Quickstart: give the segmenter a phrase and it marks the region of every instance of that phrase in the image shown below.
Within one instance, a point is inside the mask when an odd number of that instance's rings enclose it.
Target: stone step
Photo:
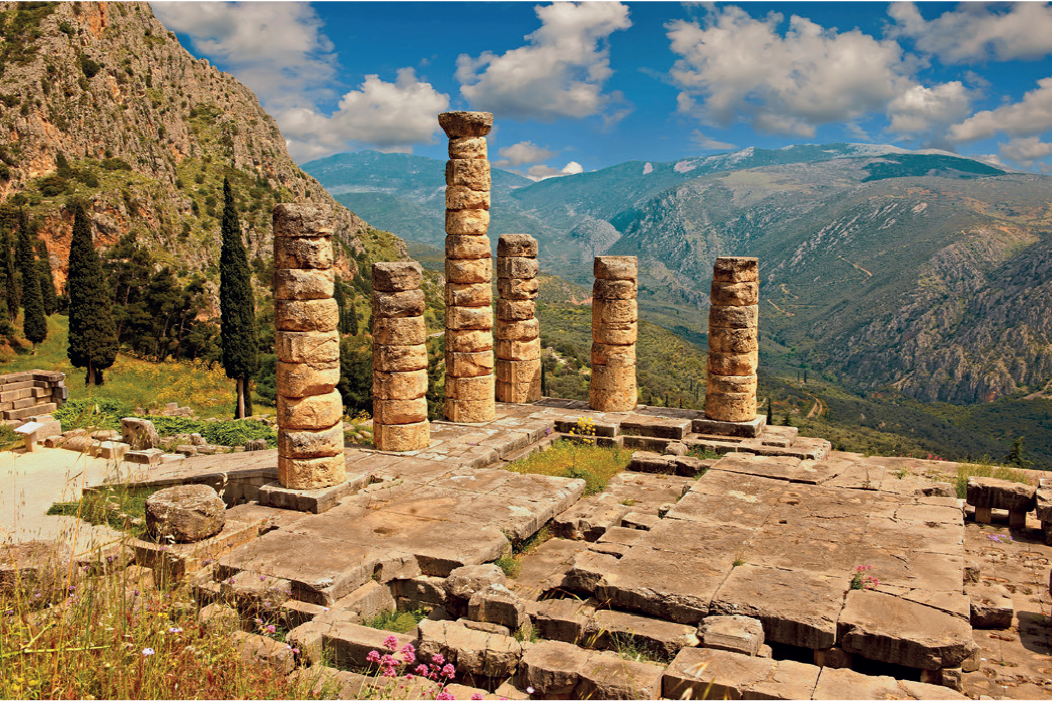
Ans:
[[[739,699],[744,698],[767,699],[811,699],[823,669],[816,666],[788,660],[778,661],[721,650],[702,648],[683,648],[662,675],[662,697],[672,699],[686,698]],[[862,696],[843,695],[829,698],[910,698],[895,696]]]
[[[426,619],[420,622],[417,629],[419,642],[418,653],[423,660],[429,661],[437,654],[441,654],[449,664],[453,664],[459,674],[468,679],[486,678],[491,679],[503,679],[513,674],[518,666],[523,653],[522,644],[513,637],[470,628],[455,621],[441,621]]]
[[[889,676],[870,676],[847,669],[836,669],[829,667],[823,667],[811,698],[816,700],[843,699],[916,699],[921,700],[956,699],[967,699],[968,697],[945,686],[896,679]],[[775,698],[800,698],[796,695]]]
[[[556,439],[561,438],[560,434],[553,434],[547,436],[536,442],[519,449],[508,454],[503,458],[504,463],[509,463],[524,459],[535,453],[543,451],[548,449]]]
[[[590,436],[562,433],[558,433],[554,436],[559,440],[565,440],[578,443],[595,445],[601,447],[624,447],[625,436],[616,436],[612,437],[602,436]]]
[[[619,427],[617,423],[601,421],[589,421],[587,425],[594,431],[588,435],[607,437],[615,437],[619,435]],[[572,431],[578,435],[583,435],[582,422],[575,418],[564,418],[554,420],[555,431],[566,434],[568,434]]]
[[[656,417],[640,417],[623,420],[620,425],[620,432],[627,436],[658,438],[674,441],[682,441],[692,429],[692,419],[680,419]]]
[[[623,438],[625,448],[658,452],[663,452],[674,439],[648,436],[625,435]]]
[[[518,669],[516,686],[521,689],[533,689],[533,698],[628,699],[658,698],[661,694],[664,665],[639,662],[623,658],[615,653],[586,650],[571,644],[557,641],[543,641],[532,646],[523,656]]]
[[[634,472],[675,475],[694,478],[702,474],[717,461],[715,460],[704,460],[688,456],[660,455],[651,451],[637,451],[633,455],[629,464],[626,469]]]
[[[7,410],[0,412],[8,419],[21,419],[30,416],[52,413],[58,406],[53,403],[46,403],[44,404],[33,405],[24,408]]]
[[[348,621],[348,616],[358,621],[357,614],[347,611],[325,622],[321,629],[321,639],[323,652],[328,654],[336,667],[347,668],[367,669],[374,666],[367,659],[370,652],[377,651],[382,655],[388,652],[383,642],[392,635],[396,641],[396,650],[400,651],[407,643],[416,646],[417,637],[373,628]]]

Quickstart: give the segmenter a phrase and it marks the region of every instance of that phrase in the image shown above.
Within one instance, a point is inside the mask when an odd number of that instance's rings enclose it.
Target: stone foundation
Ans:
[[[637,339],[638,316],[637,303],[637,258],[628,256],[601,256],[594,259],[593,313],[592,326],[593,341],[591,355],[592,369],[589,398],[590,407],[597,411],[632,411],[637,404],[635,343]]]

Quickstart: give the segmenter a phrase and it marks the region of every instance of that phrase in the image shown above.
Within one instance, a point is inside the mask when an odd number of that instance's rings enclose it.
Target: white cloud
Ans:
[[[578,163],[574,161],[570,161],[561,170],[542,164],[531,166],[528,170],[526,176],[537,181],[555,177],[583,173],[583,167]]]
[[[456,79],[462,84],[461,93],[475,109],[487,110],[506,118],[553,120],[565,117],[579,118],[602,114],[609,120],[625,109],[622,96],[603,93],[603,84],[612,75],[607,40],[611,33],[631,26],[628,7],[618,2],[560,2],[534,8],[543,26],[524,38],[530,43],[500,55],[488,51],[475,58],[462,53],[457,60]]]
[[[1000,145],[1000,155],[1009,160],[1028,168],[1033,166],[1035,162],[1052,155],[1052,143],[1043,142],[1037,137],[1029,137],[1027,138],[1014,139],[1005,144]]]
[[[554,156],[555,152],[536,145],[529,141],[522,141],[511,146],[500,148],[498,152],[502,159],[492,163],[498,167],[517,166],[529,163],[537,163],[548,159]]]
[[[691,134],[691,141],[703,150],[730,150],[735,148],[734,144],[713,139],[705,135],[699,130],[695,129]]]
[[[913,39],[915,48],[919,51],[935,55],[944,63],[964,63],[994,59],[1002,61],[1017,59],[1031,60],[1039,59],[1052,52],[1052,6],[1042,2],[1018,2],[1002,5],[962,2],[955,8],[930,21],[924,19],[913,2],[891,3],[887,12],[896,23],[891,29],[890,36],[905,36]]]
[[[399,69],[395,82],[385,82],[377,75],[368,75],[359,87],[344,94],[332,115],[321,114],[317,106],[319,99],[333,95],[329,86],[336,81],[337,62],[331,41],[323,34],[323,24],[308,3],[264,2],[219,3],[199,2],[158,2],[151,5],[156,15],[170,30],[189,35],[195,52],[223,65],[257,94],[267,111],[274,116],[286,138],[290,154],[298,163],[355,147],[369,146],[382,151],[411,152],[413,144],[432,143],[438,130],[437,114],[449,107],[449,97],[418,78],[412,68]]]
[[[993,110],[980,111],[950,128],[949,138],[954,141],[973,141],[991,137],[999,131],[1014,137],[1036,136],[1052,128],[1052,76],[1038,81],[1038,88],[1027,92],[1020,102],[1004,105]]]
[[[919,84],[912,86],[894,98],[888,105],[887,112],[890,119],[888,131],[899,133],[911,133],[928,132],[935,125],[948,125],[963,118],[970,112],[970,93],[959,80],[927,88]]]

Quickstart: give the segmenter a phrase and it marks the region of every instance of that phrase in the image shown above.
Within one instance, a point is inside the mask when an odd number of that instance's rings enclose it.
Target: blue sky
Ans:
[[[766,2],[723,3],[605,2],[476,2],[152,3],[155,13],[194,56],[206,58],[253,89],[280,126],[298,163],[340,152],[371,149],[446,159],[446,141],[435,119],[439,112],[456,109],[493,111],[496,120],[489,151],[493,164],[537,178],[604,167],[630,160],[667,161],[749,147],[778,148],[797,143],[861,142],[953,151],[1022,170],[1052,173],[1052,11],[1050,4]]]

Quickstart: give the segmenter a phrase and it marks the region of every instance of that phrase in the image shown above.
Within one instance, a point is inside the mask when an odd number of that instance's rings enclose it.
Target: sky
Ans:
[[[293,158],[300,164],[336,153],[369,149],[446,159],[446,139],[437,122],[438,112],[475,109],[495,114],[488,147],[491,164],[535,179],[598,169],[633,160],[664,162],[752,147],[780,148],[794,144],[846,142],[942,149],[1024,171],[1052,173],[1052,4],[1032,2],[998,4],[821,2],[678,3],[597,1],[593,2],[152,2],[155,13],[193,55],[210,61],[251,88],[282,130]]]

